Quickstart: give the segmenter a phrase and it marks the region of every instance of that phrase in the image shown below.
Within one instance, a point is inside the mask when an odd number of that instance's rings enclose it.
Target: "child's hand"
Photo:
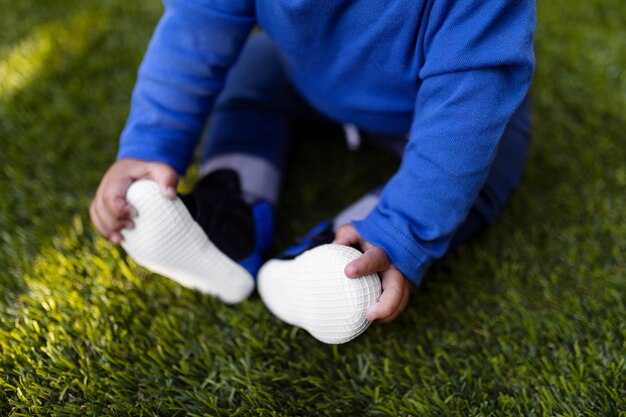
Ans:
[[[345,273],[349,278],[357,278],[374,272],[378,273],[381,278],[383,292],[378,302],[369,309],[366,314],[367,319],[371,321],[378,320],[383,323],[389,322],[397,318],[404,310],[408,303],[412,285],[408,279],[392,264],[384,250],[371,244],[364,239],[352,225],[348,224],[341,227],[337,230],[334,243],[349,246],[358,245],[364,254],[346,266]]]
[[[100,184],[90,208],[90,215],[92,222],[99,233],[118,245],[122,240],[121,229],[133,227],[132,218],[133,209],[126,203],[125,196],[130,185],[135,181],[141,179],[153,179],[159,186],[164,196],[172,201],[176,196],[176,188],[178,181],[178,175],[172,167],[164,163],[150,162],[133,159],[121,159],[114,163],[105,174]]]

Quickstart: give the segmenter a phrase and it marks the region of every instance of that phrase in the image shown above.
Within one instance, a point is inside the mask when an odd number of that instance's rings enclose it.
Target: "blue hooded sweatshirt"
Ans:
[[[535,3],[528,0],[165,0],[166,10],[154,34],[139,71],[129,119],[122,136],[118,158],[132,158],[169,163],[181,174],[186,170],[229,68],[233,65],[252,28],[258,23],[283,52],[286,68],[297,90],[318,110],[336,121],[352,123],[365,131],[387,134],[410,133],[401,166],[385,188],[378,205],[364,220],[353,223],[365,239],[385,250],[394,264],[415,283],[419,282],[432,260],[445,254],[455,231],[464,220],[485,181],[506,124],[529,90],[534,67],[533,40],[535,25]]]

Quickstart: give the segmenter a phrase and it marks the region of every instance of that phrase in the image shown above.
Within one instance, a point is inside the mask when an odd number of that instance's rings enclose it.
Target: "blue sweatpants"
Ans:
[[[306,122],[328,124],[334,123],[317,112],[302,99],[291,84],[280,52],[267,35],[259,33],[250,38],[226,80],[225,87],[217,100],[212,117],[209,132],[202,155],[203,163],[221,155],[232,154],[246,154],[268,161],[278,172],[284,172],[291,127],[294,122]],[[513,115],[503,134],[497,154],[486,181],[464,222],[457,231],[451,247],[458,245],[494,223],[520,181],[526,162],[530,140],[531,127],[529,99],[527,97]],[[369,132],[362,132],[362,137],[401,158],[407,140],[405,136],[384,136]]]

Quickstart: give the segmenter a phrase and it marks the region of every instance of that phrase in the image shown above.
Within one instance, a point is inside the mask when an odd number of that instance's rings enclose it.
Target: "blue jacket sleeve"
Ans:
[[[400,168],[384,189],[379,203],[369,216],[354,225],[366,240],[386,250],[392,262],[410,279],[417,284],[432,261],[445,253],[456,230],[464,220],[485,181],[506,124],[529,90],[534,66],[533,41],[535,22],[535,4],[528,0],[452,0],[433,2],[424,38],[424,63],[420,71],[420,83],[410,135]]]
[[[253,0],[165,0],[165,12],[156,29],[139,70],[137,82],[133,91],[130,115],[121,137],[118,158],[131,158],[168,163],[180,173],[184,173],[191,160],[206,120],[211,110],[216,96],[221,89],[227,72],[237,58],[241,48],[255,23]]]

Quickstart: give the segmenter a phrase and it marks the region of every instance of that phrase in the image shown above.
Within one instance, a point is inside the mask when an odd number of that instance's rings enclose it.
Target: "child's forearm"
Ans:
[[[438,24],[436,15],[430,17],[438,30],[424,43],[430,43],[426,49],[432,51],[426,58],[422,73],[424,78],[418,93],[410,141],[406,148],[401,168],[385,188],[379,204],[365,220],[354,223],[357,230],[369,242],[384,249],[397,267],[415,283],[419,282],[432,260],[442,256],[448,248],[455,232],[465,218],[485,181],[507,122],[528,91],[534,66],[533,54],[534,6],[531,2],[504,1],[500,2],[477,2],[475,10],[463,10],[470,2],[458,2],[446,10]],[[471,22],[474,16],[480,16],[481,22]],[[483,19],[489,13],[494,21]]]
[[[118,158],[134,158],[167,163],[183,174],[191,160],[194,149],[198,142],[207,117],[211,110],[216,96],[222,87],[226,73],[235,60],[255,21],[252,0],[236,0],[218,2],[202,0],[165,0],[166,11],[156,29],[138,73],[138,79],[133,93],[131,111],[126,127],[121,136]]]
[[[473,75],[464,71],[457,79],[436,87],[439,95],[445,90],[447,98],[455,94],[466,95],[482,104],[476,107],[451,104],[447,99],[435,104],[438,99],[432,98],[424,111],[418,112],[412,132],[412,138],[405,150],[401,168],[387,185],[378,205],[366,219],[354,225],[366,240],[385,249],[394,264],[414,282],[418,283],[431,262],[445,253],[456,231],[467,215],[486,179],[501,137],[508,120],[527,92],[527,87],[522,82],[510,84],[503,75],[493,74],[484,78],[482,83],[466,80]],[[463,92],[452,85],[475,85],[472,92]],[[496,99],[499,93],[504,100]],[[506,93],[507,88],[516,91]]]

